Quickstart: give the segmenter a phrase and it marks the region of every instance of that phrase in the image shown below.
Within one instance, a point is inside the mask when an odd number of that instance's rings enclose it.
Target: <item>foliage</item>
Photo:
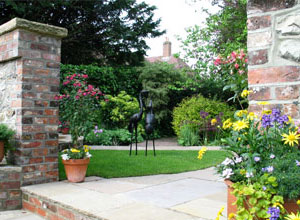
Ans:
[[[236,99],[240,105],[240,108],[244,109],[242,104],[246,103],[248,104],[247,99],[240,99],[240,94],[241,94],[243,90],[247,90],[248,86],[248,79],[247,74],[248,70],[246,54],[245,54],[242,49],[241,51],[235,52],[235,51],[231,53],[231,55],[226,58],[219,57],[214,61],[214,65],[220,67],[220,71],[226,76],[224,79],[227,85],[225,86],[224,86],[223,90],[229,90],[233,92],[235,94],[228,100],[233,100],[235,103]]]
[[[172,116],[173,102],[170,98],[172,94],[170,93],[173,91],[169,88],[176,85],[176,83],[183,82],[184,78],[180,71],[170,64],[163,62],[156,62],[154,63],[145,63],[144,67],[139,69],[141,70],[140,78],[139,78],[143,85],[143,89],[148,90],[151,97],[153,101],[153,110],[155,115],[156,123],[156,128],[160,130],[161,135],[166,134],[172,134],[171,126]]]
[[[129,95],[124,91],[120,91],[122,92],[115,97],[108,95],[105,97],[110,100],[108,101],[110,102],[102,101],[100,103],[101,109],[101,113],[102,121],[106,127],[111,128],[125,128],[128,126],[130,118],[133,114],[138,112],[139,110],[139,104],[137,100]]]
[[[5,124],[0,124],[0,141],[4,141],[5,143],[6,145],[10,139],[14,136],[15,132],[11,129]]]
[[[195,131],[195,129],[188,124],[184,124],[186,125],[181,126],[180,131],[178,138],[178,143],[183,146],[195,146],[199,145],[199,136],[197,131]]]
[[[137,156],[128,157],[129,149],[127,150],[90,150],[93,155],[93,160],[91,160],[88,167],[86,176],[100,176],[106,178],[141,176],[160,174],[170,174],[202,169],[213,166],[221,162],[227,155],[225,151],[207,151],[201,161],[197,157],[197,151],[179,151],[177,150],[157,151],[155,158],[152,151],[148,151],[148,155],[146,158],[144,150],[139,151]],[[60,180],[66,179],[63,166],[60,159],[59,161],[59,172]]]
[[[260,218],[265,219],[272,216],[268,213],[269,208],[276,204],[275,207],[282,207],[283,203],[283,197],[276,194],[277,190],[278,184],[275,177],[269,174],[265,173],[257,179],[256,183],[240,182],[235,183],[231,186],[234,188],[233,194],[237,199],[236,204],[238,209],[236,215],[236,220],[251,220]]]
[[[74,73],[87,75],[88,77],[86,80],[87,83],[92,85],[100,89],[103,93],[108,94],[115,96],[119,94],[121,91],[125,91],[132,96],[137,97],[139,93],[142,89],[142,85],[139,80],[139,76],[140,72],[139,72],[137,67],[114,67],[108,66],[86,65],[61,65],[61,84],[65,80],[67,76],[70,76],[70,73]]]
[[[102,129],[101,128],[102,132],[96,132],[94,131],[98,129],[93,129],[95,130],[90,131],[88,135],[86,136],[84,141],[89,144],[95,145],[99,145],[114,146],[127,145],[131,143],[131,133],[126,129],[118,129],[112,130]],[[138,132],[138,142],[142,142],[144,140],[143,139],[140,132]]]
[[[66,149],[62,151],[61,157],[63,160],[78,159],[83,159],[92,157],[92,156],[89,151],[90,149],[90,147],[86,145],[85,145],[81,148],[77,148]]]
[[[213,119],[221,113],[223,113],[223,117],[227,118],[232,117],[233,113],[233,109],[225,103],[219,101],[207,99],[200,95],[199,95],[184,99],[173,111],[173,120],[172,122],[173,128],[177,136],[179,135],[180,129],[184,124],[189,124],[195,128],[200,129],[205,127],[208,118]],[[201,117],[200,111],[208,113],[205,117]]]
[[[72,138],[72,142],[76,148],[79,145],[78,138],[87,134],[94,125],[97,115],[97,111],[99,108],[99,101],[103,98],[104,94],[97,88],[94,88],[93,86],[86,83],[85,79],[89,76],[80,74],[74,74],[72,75],[65,78],[67,79],[63,82],[63,86],[61,89],[62,93],[54,98],[59,101],[60,110],[62,114],[60,116],[62,120],[69,123],[70,131]]]
[[[69,64],[89,64],[95,62],[99,64],[127,65],[138,64],[142,61],[148,47],[144,39],[150,37],[158,37],[165,32],[159,30],[160,19],[154,20],[153,14],[156,8],[155,6],[149,6],[145,2],[137,3],[136,0],[129,0],[125,1],[121,0],[91,0],[87,1],[77,0],[21,0],[0,0],[0,25],[16,17],[63,27],[68,29],[68,36],[62,40],[62,63]]]

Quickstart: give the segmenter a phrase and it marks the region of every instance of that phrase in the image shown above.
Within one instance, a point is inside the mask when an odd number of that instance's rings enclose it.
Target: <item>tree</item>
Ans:
[[[148,47],[144,39],[151,37],[156,37],[162,35],[164,31],[159,30],[160,19],[156,20],[153,19],[153,13],[156,8],[155,6],[150,6],[143,2],[138,4],[135,0],[38,0],[0,0],[0,25],[15,17],[17,17],[67,28],[69,33],[67,38],[63,39],[62,48],[62,63],[67,64],[89,64],[95,62],[102,65],[135,65],[141,63]]]

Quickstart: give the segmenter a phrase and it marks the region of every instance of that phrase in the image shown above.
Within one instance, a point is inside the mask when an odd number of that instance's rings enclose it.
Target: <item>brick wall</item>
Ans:
[[[299,110],[300,100],[300,22],[300,1],[296,0],[271,0],[265,1],[249,0],[248,5],[248,41],[249,63],[249,69],[248,78],[249,88],[255,92],[250,95],[250,111],[260,111],[262,107],[256,104],[261,101],[267,101],[271,103],[271,108],[276,107],[282,109],[285,113],[290,115],[295,118],[300,118]]]
[[[7,210],[11,210],[18,209],[22,208],[22,193],[20,189],[21,181],[21,167],[7,166],[3,167],[0,167],[0,211]]]
[[[58,135],[57,131],[58,119],[58,103],[54,101],[54,97],[59,91],[60,56],[61,50],[61,39],[67,35],[66,29],[16,18],[0,26],[0,123],[5,123],[16,130],[17,149],[15,153],[15,163],[22,168],[22,178],[21,185],[25,185],[49,182],[58,180]]]

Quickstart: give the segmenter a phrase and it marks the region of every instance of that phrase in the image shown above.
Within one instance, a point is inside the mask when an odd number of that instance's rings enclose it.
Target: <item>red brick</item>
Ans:
[[[33,172],[37,169],[36,168],[35,166],[23,166],[22,169],[22,171],[26,173],[27,172]]]
[[[282,111],[283,113],[292,117],[293,118],[299,118],[299,106],[295,104],[283,104]]]
[[[276,99],[279,100],[285,100],[298,99],[299,97],[299,86],[293,85],[295,86],[291,86],[279,87],[275,89]]]
[[[34,106],[37,107],[48,107],[49,106],[49,102],[47,101],[43,101],[37,100],[35,101],[34,102]]]
[[[49,51],[50,49],[50,47],[44,44],[42,44],[32,43],[30,48],[34,50],[36,50]]]
[[[46,66],[49,68],[54,68],[56,69],[60,68],[60,64],[58,63],[51,62],[47,62]]]
[[[43,202],[42,205],[43,208],[49,210],[54,213],[58,212],[57,211],[57,207],[54,205],[50,204],[47,202]]]
[[[46,139],[46,134],[44,133],[38,133],[36,134],[35,134],[34,138],[40,140]]]
[[[16,182],[4,182],[0,183],[0,189],[19,189],[20,187],[20,182],[18,181],[14,181]]]
[[[36,51],[20,50],[19,51],[19,55],[24,57],[27,58],[32,58],[37,59],[41,58],[41,53]]]
[[[40,172],[44,172],[48,171],[48,165],[44,164],[42,165],[40,165],[36,166],[37,170],[42,171]]]
[[[49,171],[45,173],[46,177],[54,177],[52,176],[58,177],[59,176],[59,172],[57,171]]]
[[[48,154],[48,149],[46,148],[42,148],[40,149],[34,149],[32,152],[32,154],[34,157],[45,156]]]
[[[29,41],[38,41],[38,35],[31,33],[23,31],[20,31],[20,40]]]
[[[0,48],[0,52],[2,52],[6,50],[7,49],[7,45],[1,45]]]
[[[26,109],[22,109],[22,115],[26,116],[39,115],[43,115],[43,110],[38,110]]]
[[[46,80],[45,78],[45,83],[46,83],[50,85],[59,85],[59,79],[55,78],[47,78]]]
[[[37,212],[36,213],[41,216],[44,217],[47,215],[46,211],[40,208],[37,208]]]
[[[268,62],[268,50],[266,49],[263,50],[251,51],[248,53],[248,60],[249,60],[248,64],[251,65],[259,65],[264,64]]]
[[[46,157],[45,160],[45,162],[58,162],[58,158],[56,157]]]
[[[45,109],[44,111],[46,115],[58,115],[58,110],[56,109]]]
[[[30,92],[23,92],[22,95],[23,98],[36,98],[37,97],[36,93]]]
[[[28,83],[44,83],[44,79],[39,77],[29,77],[31,78],[27,77],[23,77],[22,80],[23,82]],[[29,73],[32,74],[32,72]]]
[[[38,124],[47,124],[48,120],[48,118],[42,117],[40,117],[36,118],[38,117],[34,118],[34,122]]]
[[[45,85],[35,85],[34,87],[35,91],[40,92],[48,92],[49,90],[49,86]]]
[[[53,124],[57,125],[59,120],[58,119],[57,117],[52,117],[54,118],[48,118],[48,124]]]
[[[37,142],[39,141],[35,142],[23,143],[21,145],[22,148],[36,148],[42,146],[42,142]]]
[[[41,132],[43,131],[43,127],[35,125],[24,125],[22,128],[23,132]]]
[[[12,198],[21,198],[21,191],[20,190],[16,190],[14,191],[10,191],[9,193],[9,197]]]
[[[27,210],[34,213],[36,212],[36,207],[35,207],[29,203],[28,203],[23,200],[23,209]]]
[[[50,220],[65,220],[63,218],[59,217],[56,215],[51,215],[47,218]]]
[[[300,81],[300,67],[294,66],[282,66],[280,67],[261,68],[259,69],[250,69],[248,72],[248,83],[251,85],[255,84],[270,83],[289,82]]]
[[[44,66],[44,62],[36,60],[26,59],[24,59],[24,65],[26,66],[37,67],[39,68]]]
[[[44,54],[46,53],[42,54],[42,57],[47,60],[51,60],[56,62],[60,62],[60,56],[52,54]]]
[[[75,216],[71,211],[58,207],[58,214],[68,219],[69,220],[74,220],[75,218]]]
[[[16,199],[12,200],[6,200],[5,203],[7,208],[21,206],[21,199]]]
[[[258,91],[258,89],[253,91],[253,93],[250,93],[249,98],[249,100],[263,101],[264,100],[270,100],[270,88],[268,87],[260,87]]]
[[[7,178],[8,180],[12,180],[15,181],[20,179],[20,173],[8,173]]]
[[[35,74],[43,76],[48,76],[50,72],[49,70],[41,69],[37,69],[36,71],[35,69]]]
[[[46,141],[45,145],[48,146],[58,146],[58,140],[55,140],[51,141]]]
[[[41,207],[41,203],[40,200],[34,197],[29,197],[29,202],[35,205],[36,206]]]
[[[43,162],[43,158],[30,158],[29,160],[29,164],[42,163]]]

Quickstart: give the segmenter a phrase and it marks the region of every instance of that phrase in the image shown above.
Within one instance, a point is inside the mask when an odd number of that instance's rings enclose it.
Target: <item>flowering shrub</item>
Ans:
[[[86,145],[84,145],[83,148],[76,149],[76,148],[67,149],[63,150],[61,156],[63,160],[78,159],[83,159],[92,157],[92,156],[89,151],[90,149],[90,147]]]
[[[225,78],[226,84],[226,86],[222,89],[224,90],[230,89],[233,93],[234,91],[234,96],[228,99],[231,100],[235,101],[237,100],[240,104],[241,105],[245,102],[247,102],[247,99],[242,100],[241,101],[239,96],[242,92],[242,91],[247,89],[248,87],[247,72],[247,60],[246,55],[243,50],[235,52],[235,51],[231,53],[231,55],[225,58],[221,57],[218,57],[214,62],[214,66],[219,66],[221,70],[226,72],[228,74],[222,74],[228,77]]]
[[[73,74],[72,76],[67,76],[65,81],[63,82],[62,93],[54,98],[59,101],[60,113],[62,120],[69,122],[70,132],[72,136],[72,141],[75,147],[79,146],[78,145],[78,137],[87,134],[93,126],[95,119],[97,116],[97,110],[100,108],[99,103],[101,99],[104,99],[104,95],[98,88],[94,88],[93,86],[86,83],[87,75],[81,74]]]
[[[225,145],[227,150],[232,153],[231,157],[225,159],[221,164],[217,166],[217,172],[225,178],[229,179],[233,182],[234,193],[237,198],[238,210],[236,220],[263,218],[277,219],[279,208],[282,218],[283,210],[283,198],[295,199],[300,196],[300,166],[299,162],[300,154],[298,147],[300,138],[299,129],[290,117],[281,113],[279,109],[263,109],[259,116],[246,110],[241,110],[235,113],[235,120],[226,120],[223,124],[223,130],[230,130],[231,136],[222,140]],[[249,209],[245,209],[245,204],[247,204]],[[278,210],[271,207],[278,207]],[[265,105],[268,103],[258,103]]]

